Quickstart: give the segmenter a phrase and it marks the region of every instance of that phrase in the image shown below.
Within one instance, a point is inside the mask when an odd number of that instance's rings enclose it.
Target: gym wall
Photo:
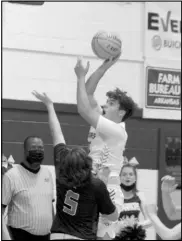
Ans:
[[[45,163],[50,169],[54,178],[53,155],[53,149],[47,121],[47,112],[41,103],[37,102],[31,94],[32,90],[46,92],[55,103],[55,107],[68,145],[73,146],[77,145],[87,148],[87,136],[89,127],[85,121],[78,115],[76,105],[76,80],[74,69],[78,55],[84,55],[85,61],[90,60],[90,74],[103,62],[93,55],[91,48],[91,40],[95,33],[100,30],[119,32],[123,43],[123,52],[121,58],[115,66],[109,70],[99,84],[96,93],[96,97],[99,103],[103,104],[106,99],[105,94],[108,90],[118,87],[127,91],[138,104],[141,109],[133,118],[126,123],[126,127],[129,137],[126,148],[125,155],[130,158],[135,156],[139,162],[138,188],[145,194],[147,201],[157,203],[160,196],[160,174],[160,159],[164,151],[163,147],[164,143],[161,141],[162,133],[170,129],[180,133],[180,126],[179,111],[171,111],[170,120],[165,119],[169,110],[153,110],[153,116],[159,116],[161,120],[150,118],[143,118],[145,91],[145,49],[144,36],[145,4],[141,2],[124,3],[110,2],[98,2],[52,3],[46,2],[40,6],[30,6],[3,2],[3,78],[2,91],[3,95],[2,110],[2,151],[8,157],[12,155],[16,163],[21,163],[23,156],[23,141],[29,135],[41,135],[45,144]],[[148,231],[147,239],[153,240],[157,237],[151,227]],[[166,218],[162,212],[162,220],[166,222]]]

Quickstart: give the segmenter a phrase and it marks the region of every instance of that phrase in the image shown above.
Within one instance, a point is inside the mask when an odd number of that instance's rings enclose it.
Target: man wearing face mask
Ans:
[[[50,232],[51,227],[53,219],[53,207],[52,203],[53,199],[53,182],[51,174],[47,167],[40,166],[44,159],[44,147],[42,139],[36,136],[30,136],[25,139],[24,144],[24,159],[22,163],[17,165],[6,173],[4,174],[2,184],[2,215],[7,205],[8,207],[8,230],[10,231],[10,235],[14,240],[19,239],[24,240],[28,239],[35,240],[49,240]],[[3,229],[7,229],[5,225],[3,225]],[[7,233],[7,230],[2,230],[6,233]]]

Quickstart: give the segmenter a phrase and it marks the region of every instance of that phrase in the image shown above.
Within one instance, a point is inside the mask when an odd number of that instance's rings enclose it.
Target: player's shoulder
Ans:
[[[123,132],[126,139],[128,138],[128,137],[126,129],[126,125],[125,122],[121,122],[117,124],[119,125],[118,126],[120,129],[123,136]]]
[[[119,126],[117,127],[120,128],[122,130],[126,131],[126,126],[125,122],[121,122],[119,123],[115,123]]]
[[[91,186],[93,189],[93,190],[97,192],[98,191],[102,191],[103,187],[104,186],[105,186],[104,182],[98,178],[96,177],[92,177],[91,182]]]
[[[126,128],[126,126],[125,122],[119,122],[121,123],[116,123],[123,128]]]

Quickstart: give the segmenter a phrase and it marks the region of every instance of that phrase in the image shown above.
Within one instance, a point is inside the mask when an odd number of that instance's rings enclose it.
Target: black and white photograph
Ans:
[[[53,1],[11,1],[1,1],[1,214],[1,240],[158,240],[181,240],[181,1]]]

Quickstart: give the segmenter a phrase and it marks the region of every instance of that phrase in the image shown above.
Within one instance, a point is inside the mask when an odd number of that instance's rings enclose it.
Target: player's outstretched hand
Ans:
[[[37,99],[41,101],[47,106],[52,105],[53,104],[52,100],[48,97],[46,93],[41,94],[34,90],[32,93]]]
[[[167,192],[170,193],[174,191],[178,185],[178,184],[175,183],[175,178],[171,176],[167,175],[165,176],[161,179],[162,182],[161,189],[163,192]]]
[[[88,60],[86,67],[83,65],[82,57],[78,57],[76,65],[74,69],[75,71],[75,73],[78,79],[83,78],[81,77],[85,77],[88,72],[90,63],[89,62]]]
[[[113,58],[113,57],[110,58],[104,61],[102,65],[102,69],[104,69],[106,71],[107,70],[116,63],[119,59],[121,55],[121,51],[117,56]]]

